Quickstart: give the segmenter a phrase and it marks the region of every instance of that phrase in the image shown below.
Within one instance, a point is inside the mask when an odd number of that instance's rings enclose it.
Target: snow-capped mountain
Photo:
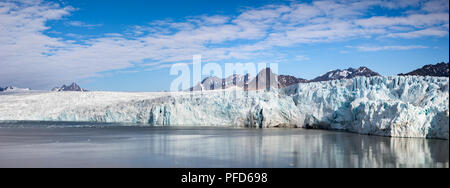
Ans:
[[[210,90],[225,89],[236,86],[244,89],[245,90],[252,90],[272,88],[281,88],[299,83],[307,83],[308,80],[287,75],[278,75],[273,73],[270,68],[267,68],[262,70],[258,73],[256,77],[253,77],[248,74],[244,75],[235,74],[224,79],[219,78],[215,76],[205,78],[202,82],[191,88],[190,87],[190,91],[194,90],[195,91]]]
[[[350,79],[359,76],[371,77],[372,76],[379,76],[381,75],[373,71],[368,68],[363,66],[357,69],[351,68],[346,69],[342,70],[339,69],[330,71],[321,76],[317,77],[309,82],[316,82],[332,80],[345,79]]]
[[[300,78],[297,78],[293,76],[287,75],[279,75],[278,78],[278,80],[280,88],[283,88],[287,86],[294,85],[300,83],[305,83],[309,82],[308,80]]]
[[[219,78],[215,76],[205,78],[202,82],[189,89],[191,91],[202,91],[211,90],[226,89],[234,86],[244,88],[248,84],[249,80],[253,79],[248,73],[244,76],[238,74],[234,74],[224,79]]]
[[[0,86],[0,92],[26,92],[31,90],[28,88],[21,88],[13,86],[7,86],[9,87],[1,88]]]
[[[79,86],[75,83],[72,83],[72,84],[68,86],[64,85],[61,87],[56,87],[51,90],[52,91],[58,91],[56,92],[65,91],[79,91],[83,92],[88,91],[84,89]]]
[[[430,76],[445,77],[449,77],[449,63],[442,62],[434,65],[431,64],[427,65],[426,65],[421,68],[415,70],[411,72],[404,74],[399,74],[399,76],[413,75],[424,76]]]

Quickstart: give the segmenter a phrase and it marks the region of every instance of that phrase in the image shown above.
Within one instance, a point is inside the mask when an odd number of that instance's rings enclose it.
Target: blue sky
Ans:
[[[333,0],[308,1],[242,0],[154,0],[150,1],[134,0],[123,1],[115,0],[60,0],[56,1],[0,0],[0,86],[12,85],[37,89],[50,89],[55,86],[75,82],[90,90],[131,91],[157,91],[168,90],[172,81],[176,77],[169,74],[171,64],[192,62],[192,55],[201,54],[203,63],[278,63],[278,73],[311,79],[333,69],[366,66],[383,75],[393,75],[410,71],[424,65],[449,61],[449,0],[394,0],[349,1]]]

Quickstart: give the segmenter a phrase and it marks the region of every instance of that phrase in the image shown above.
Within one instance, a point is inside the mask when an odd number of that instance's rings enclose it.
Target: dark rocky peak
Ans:
[[[410,75],[421,76],[428,76],[445,77],[449,77],[449,63],[442,62],[434,65],[431,64],[427,65],[426,65],[421,68],[415,70],[405,74],[397,74],[400,76],[406,76]]]

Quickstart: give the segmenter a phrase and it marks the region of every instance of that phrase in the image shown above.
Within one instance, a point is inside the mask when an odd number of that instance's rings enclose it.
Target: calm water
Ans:
[[[295,129],[255,129],[233,128],[191,127],[133,127],[114,124],[64,123],[26,122],[1,122],[0,127],[0,167],[401,167],[449,167],[449,140],[438,140],[395,138],[361,135],[349,133],[317,130]]]

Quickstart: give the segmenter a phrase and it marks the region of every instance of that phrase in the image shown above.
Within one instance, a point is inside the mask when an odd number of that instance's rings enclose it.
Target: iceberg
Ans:
[[[398,76],[386,77],[376,76],[308,83],[301,83],[278,89],[245,91],[241,90],[216,90],[197,92],[166,92],[144,93],[109,92],[45,92],[23,93],[4,95],[0,94],[0,120],[74,121],[135,123],[152,126],[227,126],[268,128],[275,127],[314,128],[336,130],[383,136],[432,138],[449,139],[449,77]]]

